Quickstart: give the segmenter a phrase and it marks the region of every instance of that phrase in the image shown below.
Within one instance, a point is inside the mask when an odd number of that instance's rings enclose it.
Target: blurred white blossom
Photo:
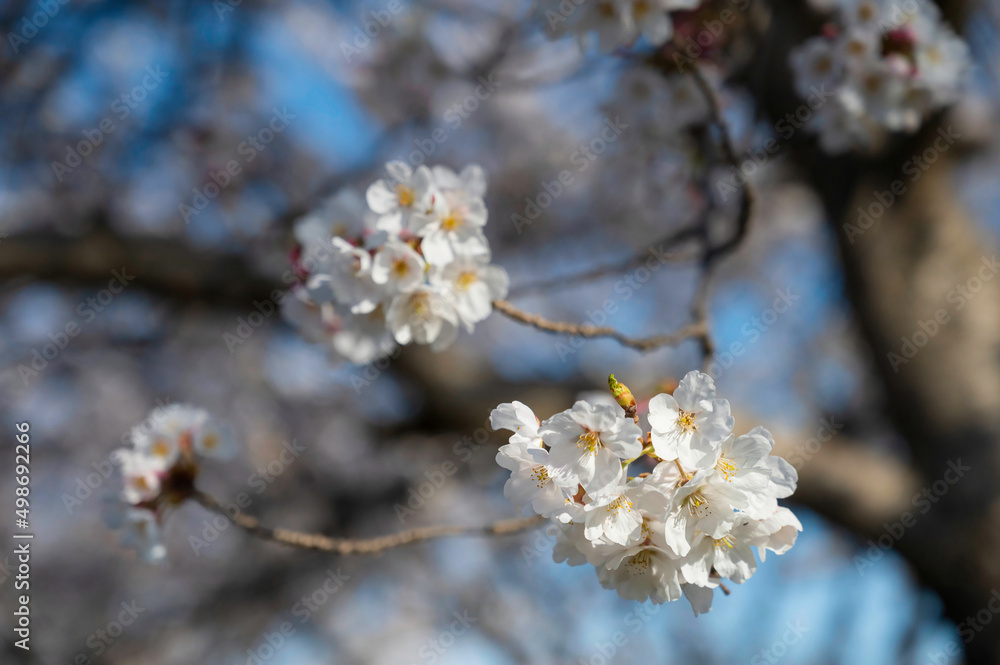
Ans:
[[[886,0],[836,0],[813,4],[819,9],[832,12],[833,22],[826,25],[822,35],[811,38],[795,49],[790,56],[796,87],[801,95],[822,100],[808,126],[819,134],[821,146],[831,154],[876,148],[887,132],[915,132],[931,113],[956,102],[960,96],[970,64],[968,47],[942,20],[935,4],[915,0],[903,3]]]
[[[336,357],[362,365],[393,353],[397,344],[424,344],[439,352],[453,343],[461,326],[471,333],[477,323],[490,316],[493,300],[506,298],[509,281],[506,271],[490,263],[490,248],[482,229],[489,217],[483,198],[486,190],[486,174],[479,165],[469,165],[458,174],[445,166],[411,168],[401,160],[386,164],[386,176],[367,188],[367,207],[359,204],[361,198],[347,190],[339,192],[296,224],[295,236],[300,245],[293,254],[293,263],[305,286],[296,288],[282,302],[283,316],[312,341],[329,343]]]

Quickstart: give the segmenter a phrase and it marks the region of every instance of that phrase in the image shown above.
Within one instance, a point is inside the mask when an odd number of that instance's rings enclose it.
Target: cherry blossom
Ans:
[[[819,10],[829,13],[832,22],[826,25],[822,35],[808,39],[789,55],[797,91],[806,98],[824,100],[820,105],[809,103],[816,112],[807,125],[820,135],[821,146],[830,153],[877,149],[890,132],[915,132],[931,113],[958,100],[970,66],[969,48],[941,19],[934,3],[915,2],[902,5],[888,0],[825,0],[815,4]]]
[[[470,332],[491,314],[494,300],[506,298],[509,281],[506,270],[490,263],[490,247],[483,230],[489,215],[483,198],[487,188],[486,173],[480,165],[470,164],[457,173],[444,165],[422,166],[414,170],[401,161],[386,164],[386,177],[369,186],[365,198],[346,188],[295,223],[295,237],[298,244],[292,254],[293,267],[300,281],[281,302],[283,316],[313,342],[329,344],[334,359],[363,364],[383,358],[394,351],[397,344],[428,344],[437,352],[455,342],[458,325]]]
[[[621,460],[638,456],[643,446],[638,442],[642,432],[637,425],[621,416],[614,406],[606,405],[592,405],[584,401],[577,401],[573,407],[543,422],[540,431],[544,443],[550,447],[552,464],[556,475],[561,481],[580,484],[587,492],[594,492],[618,483],[621,475]]]
[[[652,430],[652,442],[657,455],[665,460],[678,459],[688,469],[702,469],[712,465],[717,456],[717,446],[732,429],[733,424],[728,401],[715,398],[715,385],[711,377],[701,372],[691,371],[684,377],[672,395],[660,394],[652,398],[649,405],[649,420]]]
[[[490,415],[492,427],[511,431],[510,442],[499,449],[496,462],[511,473],[504,493],[514,503],[551,520],[555,530],[553,561],[595,567],[599,583],[628,600],[664,603],[687,597],[696,615],[710,611],[714,589],[727,580],[740,585],[750,579],[768,551],[782,554],[793,546],[802,526],[793,513],[777,501],[793,494],[797,481],[795,469],[772,453],[774,438],[761,426],[735,437],[727,400],[717,398],[713,380],[696,370],[683,378],[671,395],[659,394],[648,403],[650,432],[642,432],[638,402],[630,389],[610,375],[610,396],[577,401],[573,407],[542,421],[522,402],[501,403]],[[650,471],[629,472],[633,463],[649,469],[649,459],[655,464]]]
[[[107,505],[105,520],[109,527],[121,530],[122,547],[135,550],[140,558],[153,564],[165,560],[166,550],[159,538],[159,525],[165,513],[188,496],[204,458],[229,459],[236,454],[236,442],[224,427],[203,409],[184,404],[172,404],[152,412],[146,420],[152,427],[134,427],[130,433],[129,446],[115,451],[113,455],[122,473],[122,489],[118,501]]]

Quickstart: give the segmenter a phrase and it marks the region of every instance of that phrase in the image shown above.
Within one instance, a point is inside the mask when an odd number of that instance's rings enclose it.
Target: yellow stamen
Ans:
[[[463,272],[458,277],[456,281],[457,286],[463,290],[468,288],[478,281],[478,275],[474,272]]]
[[[412,207],[415,202],[415,194],[412,189],[403,185],[397,185],[396,189],[399,205],[407,208]]]
[[[720,471],[723,476],[728,482],[732,482],[733,478],[738,474],[739,469],[732,460],[724,457],[721,457],[717,463],[715,468]]]
[[[598,433],[591,431],[587,431],[578,438],[577,448],[583,448],[588,452],[596,454],[597,450],[601,448],[602,444]]]
[[[715,540],[714,544],[715,548],[724,547],[728,549],[732,549],[735,543],[735,539],[731,535],[727,535],[721,539]]]
[[[646,548],[627,560],[625,564],[626,570],[629,574],[635,576],[644,574],[648,571],[651,564],[651,550]]]
[[[613,512],[618,513],[623,509],[631,513],[633,504],[627,497],[621,496],[613,502],[609,504],[606,509],[608,513]]]
[[[859,56],[864,54],[867,50],[866,46],[864,42],[860,40],[851,40],[848,44],[847,49],[850,54],[855,56]]]
[[[430,313],[430,308],[426,296],[421,295],[416,297],[413,303],[413,313],[418,318],[426,318]]]
[[[711,512],[709,499],[697,492],[688,497],[685,502],[688,506],[689,512],[692,517],[701,518]]]
[[[401,278],[407,275],[410,270],[409,266],[405,259],[399,258],[392,263],[392,271],[397,278]]]
[[[679,410],[678,414],[677,423],[683,433],[687,433],[697,431],[696,415],[691,411]]]
[[[550,481],[547,469],[543,466],[535,466],[531,474],[536,482],[536,487],[541,488]]]
[[[876,74],[873,74],[866,77],[863,82],[865,90],[870,93],[877,93],[882,87],[882,78]]]

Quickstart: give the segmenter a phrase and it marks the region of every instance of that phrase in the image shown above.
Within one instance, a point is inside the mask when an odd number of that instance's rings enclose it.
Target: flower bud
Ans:
[[[628,387],[618,381],[613,374],[610,373],[608,382],[610,390],[616,401],[626,412],[627,416],[633,416],[636,412],[637,407],[635,399]]]

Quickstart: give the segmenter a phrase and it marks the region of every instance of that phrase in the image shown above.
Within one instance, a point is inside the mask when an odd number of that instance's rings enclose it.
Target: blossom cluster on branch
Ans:
[[[160,527],[168,509],[186,500],[198,475],[201,461],[206,458],[229,459],[236,453],[235,440],[205,410],[187,405],[175,404],[152,412],[142,425],[135,426],[129,433],[130,446],[114,452],[115,459],[121,470],[123,482],[120,500],[112,503],[105,512],[105,520],[111,528],[122,529],[121,542],[122,546],[136,551],[143,560],[157,564],[166,558],[166,550],[160,539]]]
[[[833,13],[832,20],[824,26],[822,35],[807,40],[790,55],[796,86],[800,94],[807,96],[818,90],[830,89],[834,92],[811,120],[811,128],[818,132],[822,148],[832,153],[878,148],[886,132],[914,132],[931,113],[957,100],[970,65],[968,47],[942,20],[935,4],[921,0],[838,0],[816,4]]]
[[[453,343],[461,326],[471,333],[477,323],[491,315],[493,300],[505,298],[510,283],[505,269],[491,264],[491,251],[483,229],[489,217],[484,200],[487,179],[482,168],[471,164],[458,173],[444,166],[410,168],[405,162],[396,161],[386,164],[386,176],[368,187],[364,201],[354,190],[343,189],[297,223],[295,233],[298,244],[292,260],[303,283],[281,302],[284,316],[313,341],[329,342],[340,357],[361,365],[393,353],[397,344],[422,343],[439,352]]]
[[[660,393],[648,401],[648,432],[639,426],[638,406],[630,391],[611,376],[610,385],[618,406],[577,401],[573,407],[541,421],[523,402],[502,403],[490,414],[493,428],[513,431],[508,443],[499,449],[496,462],[511,472],[503,492],[515,504],[550,519],[559,529],[553,553],[554,561],[595,566],[600,583],[626,599],[662,603],[686,596],[697,614],[709,611],[714,590],[726,579],[743,584],[756,570],[755,548],[763,561],[767,550],[782,554],[793,545],[802,526],[791,510],[778,505],[778,499],[790,496],[797,486],[797,471],[784,460],[770,454],[774,442],[770,433],[760,426],[736,438],[728,401],[717,398],[714,382],[709,375],[693,370],[682,379],[673,394]],[[630,476],[630,466],[642,469]]]

